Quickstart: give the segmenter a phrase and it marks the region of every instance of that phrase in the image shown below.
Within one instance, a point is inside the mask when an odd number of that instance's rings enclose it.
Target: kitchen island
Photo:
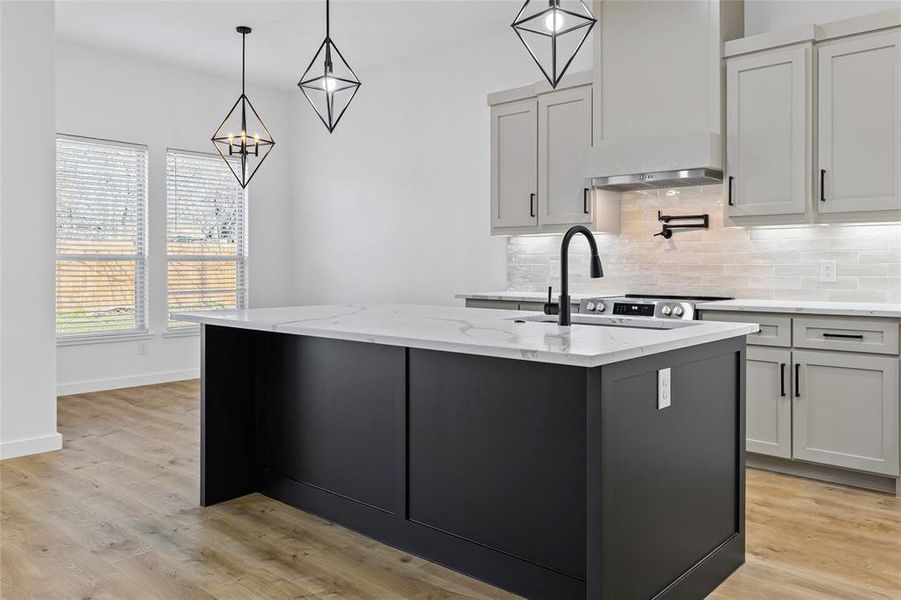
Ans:
[[[176,318],[202,323],[201,504],[207,506],[257,491],[412,553],[530,598],[701,598],[744,561],[744,336],[757,330],[754,324],[715,322],[666,323],[659,320],[574,316],[572,327],[560,327],[536,313],[429,306],[357,304],[185,313]]]

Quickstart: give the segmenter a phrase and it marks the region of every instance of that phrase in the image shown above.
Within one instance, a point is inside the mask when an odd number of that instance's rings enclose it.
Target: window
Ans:
[[[226,163],[218,156],[170,150],[167,154],[167,204],[168,312],[199,310],[244,308],[246,304],[247,193],[239,185]],[[197,326],[187,322],[173,321],[170,315],[168,326],[172,330]]]
[[[147,329],[145,292],[146,268],[147,149],[142,146],[59,135],[56,141],[57,199],[56,212],[56,331],[59,338],[98,337],[111,334],[144,333]]]

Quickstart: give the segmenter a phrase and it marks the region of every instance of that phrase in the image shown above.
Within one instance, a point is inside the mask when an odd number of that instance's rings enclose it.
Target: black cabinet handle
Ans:
[[[824,333],[821,335],[825,338],[855,339],[862,340],[865,338],[862,334],[848,334],[828,333]]]
[[[729,175],[728,180],[728,205],[730,206],[734,206],[732,191],[732,187],[734,177]]]
[[[533,193],[531,194],[530,195],[530,217],[535,217],[535,211],[534,206],[535,194]]]
[[[780,397],[786,397],[785,384],[785,373],[786,363],[780,363]]]
[[[826,170],[821,168],[820,173],[820,202],[826,202],[825,191],[825,180]]]
[[[588,201],[589,188],[584,188],[583,191],[583,211],[585,214],[589,214]]]
[[[799,369],[800,371],[800,364],[796,362],[794,366],[795,368],[795,373],[794,380],[795,392],[794,396],[797,398],[800,397],[800,383],[799,378],[800,374]]]

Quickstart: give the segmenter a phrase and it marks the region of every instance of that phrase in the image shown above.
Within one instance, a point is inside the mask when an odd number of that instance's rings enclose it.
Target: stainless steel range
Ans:
[[[692,320],[697,318],[696,304],[704,302],[728,300],[733,298],[705,296],[660,295],[627,294],[621,297],[607,297],[585,298],[580,301],[580,313],[666,319]]]

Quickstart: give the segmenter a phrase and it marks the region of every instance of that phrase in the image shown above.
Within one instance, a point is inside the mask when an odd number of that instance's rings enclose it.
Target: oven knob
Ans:
[[[587,310],[592,312],[596,310],[596,304],[592,301],[588,301],[586,305]]]
[[[662,306],[661,313],[665,316],[669,316],[672,312],[672,307],[667,304]]]
[[[676,305],[673,310],[673,315],[677,317],[681,317],[684,313],[684,308],[680,305]]]
[[[603,303],[598,303],[596,308],[597,312],[604,312],[606,309],[606,305]]]

